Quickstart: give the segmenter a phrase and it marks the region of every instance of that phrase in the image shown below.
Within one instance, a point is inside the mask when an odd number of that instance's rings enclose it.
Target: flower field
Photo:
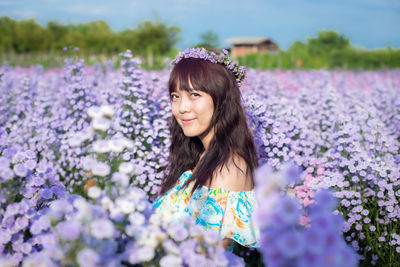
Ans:
[[[168,155],[169,139],[168,121],[171,115],[167,84],[170,70],[156,71],[141,70],[140,62],[128,51],[121,55],[121,68],[115,69],[108,61],[89,67],[79,60],[67,60],[63,69],[44,70],[41,66],[27,68],[9,67],[5,62],[0,69],[0,266],[241,266],[245,265],[294,266],[400,266],[400,70],[365,72],[311,70],[307,71],[262,71],[250,69],[241,88],[249,123],[255,138],[260,166],[256,173],[256,196],[260,204],[252,218],[260,228],[260,247],[255,251],[243,248],[231,252],[225,251],[219,242],[218,233],[204,230],[187,217],[181,225],[174,223],[174,213],[156,214],[152,205],[159,187]],[[257,252],[257,262],[248,255]]]

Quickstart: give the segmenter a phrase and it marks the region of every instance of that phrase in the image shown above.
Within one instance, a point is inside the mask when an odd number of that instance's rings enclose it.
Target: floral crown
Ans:
[[[177,64],[181,59],[186,58],[198,58],[210,61],[210,62],[225,65],[234,75],[239,86],[245,77],[246,70],[243,66],[239,66],[237,62],[231,60],[231,59],[228,55],[228,51],[224,48],[221,53],[218,54],[214,52],[206,50],[205,48],[188,48],[183,51],[179,52],[175,58],[171,63],[173,65]]]

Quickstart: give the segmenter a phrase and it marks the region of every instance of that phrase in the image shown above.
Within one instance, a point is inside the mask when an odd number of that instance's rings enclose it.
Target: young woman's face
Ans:
[[[201,140],[206,149],[213,135],[213,130],[206,134],[205,133],[209,126],[214,112],[214,104],[211,96],[205,92],[194,90],[194,89],[189,92],[178,89],[171,94],[172,113],[178,123],[183,130],[185,136],[192,137],[198,136]]]

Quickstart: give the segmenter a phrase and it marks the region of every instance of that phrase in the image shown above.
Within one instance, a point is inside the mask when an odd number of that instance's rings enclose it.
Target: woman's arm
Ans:
[[[234,241],[232,239],[228,238],[224,238],[222,241],[222,244],[225,250],[226,250],[232,245]]]

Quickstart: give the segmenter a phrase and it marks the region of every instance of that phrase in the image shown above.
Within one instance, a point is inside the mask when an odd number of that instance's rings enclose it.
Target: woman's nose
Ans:
[[[179,111],[180,113],[184,113],[190,111],[190,101],[187,99],[183,97],[180,102],[179,107]]]

